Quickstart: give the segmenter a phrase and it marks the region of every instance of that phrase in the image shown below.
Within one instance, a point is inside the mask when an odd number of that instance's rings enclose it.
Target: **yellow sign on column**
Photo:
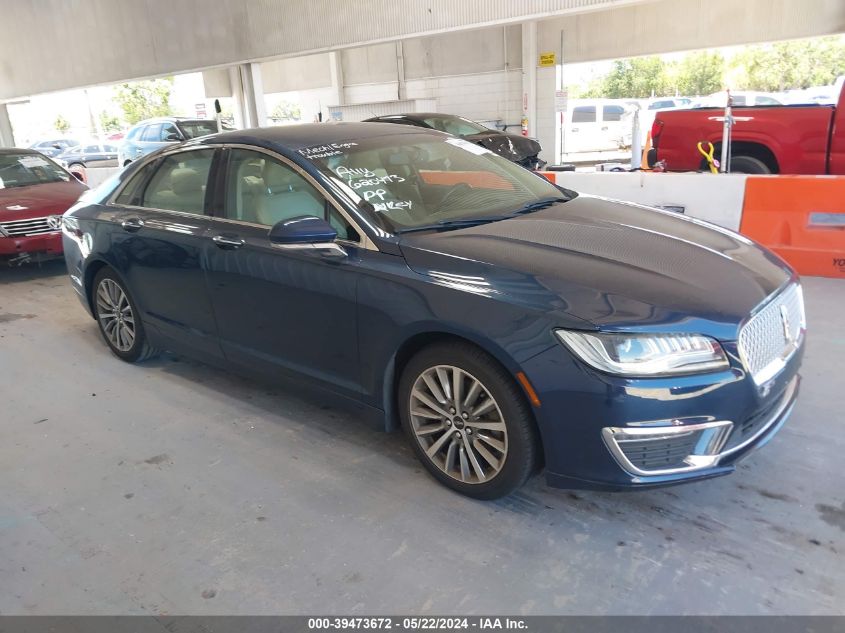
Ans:
[[[556,59],[556,53],[552,51],[553,52],[544,52],[539,54],[539,66],[542,67],[554,66]]]

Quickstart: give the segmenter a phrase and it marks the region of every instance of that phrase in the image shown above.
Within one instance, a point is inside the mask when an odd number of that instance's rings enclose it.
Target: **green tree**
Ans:
[[[70,124],[65,117],[59,114],[55,120],[54,124],[54,128],[59,132],[63,134],[67,133],[70,128]]]
[[[764,91],[778,91],[833,84],[838,75],[845,74],[845,40],[839,36],[782,42],[748,47],[734,58],[732,63],[736,78],[733,88]]]
[[[105,111],[101,111],[99,117],[101,127],[104,132],[109,133],[120,131],[122,127],[118,118],[110,114]]]
[[[145,119],[158,116],[167,116],[173,113],[169,102],[173,84],[173,77],[156,79],[122,84],[115,87],[114,99],[123,111],[125,121],[131,125]]]
[[[707,95],[722,90],[724,86],[725,62],[724,57],[718,52],[698,51],[686,55],[683,59],[673,66],[671,73],[675,94],[694,96]]]
[[[301,119],[301,110],[299,105],[288,101],[280,101],[274,108],[270,116],[273,121],[297,121]]]
[[[649,56],[615,61],[612,70],[606,75],[593,83],[583,96],[590,97],[619,98],[645,98],[653,96],[664,96],[672,93],[667,73],[666,65],[658,56]]]

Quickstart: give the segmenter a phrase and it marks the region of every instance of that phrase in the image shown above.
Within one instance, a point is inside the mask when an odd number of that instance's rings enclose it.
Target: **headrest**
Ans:
[[[200,176],[195,170],[187,168],[180,168],[172,171],[170,177],[171,189],[175,194],[180,195],[199,192],[202,190],[202,180]]]
[[[296,186],[301,184],[302,178],[293,170],[273,161],[267,161],[264,167],[263,176],[265,186],[273,192],[286,189],[289,190]]]

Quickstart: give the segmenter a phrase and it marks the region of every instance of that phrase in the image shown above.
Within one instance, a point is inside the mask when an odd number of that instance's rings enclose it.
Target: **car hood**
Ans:
[[[536,140],[519,135],[490,130],[492,131],[463,136],[462,138],[478,144],[512,161],[518,161],[530,156],[538,155],[542,147]]]
[[[14,187],[6,189],[0,189],[0,221],[7,221],[63,214],[68,208],[74,204],[87,187],[75,179],[65,182],[47,183],[23,187]]]
[[[739,325],[751,311],[793,276],[791,269],[778,257],[736,233],[703,222],[641,206],[581,194],[573,200],[523,216],[459,230],[403,235],[400,246],[410,268],[440,284],[558,314],[562,325],[624,330],[631,328],[659,331],[670,324],[673,330],[694,331],[733,340]]]

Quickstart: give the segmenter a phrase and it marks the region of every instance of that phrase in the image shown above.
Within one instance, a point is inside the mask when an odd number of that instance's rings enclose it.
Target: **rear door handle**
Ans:
[[[144,225],[144,221],[139,218],[129,218],[121,222],[121,225],[124,230],[130,232],[136,232],[141,229]]]
[[[233,235],[220,234],[213,237],[212,240],[218,248],[231,250],[238,248],[244,244],[245,240]]]

